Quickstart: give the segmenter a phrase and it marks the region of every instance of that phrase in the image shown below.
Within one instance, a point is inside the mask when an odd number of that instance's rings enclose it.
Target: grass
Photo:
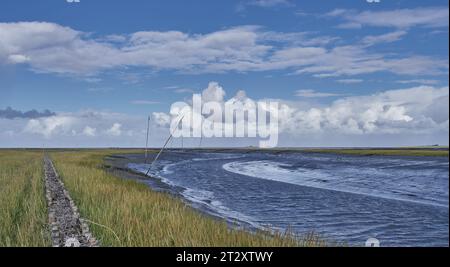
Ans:
[[[72,197],[78,206],[81,216],[95,223],[91,223],[91,230],[103,246],[250,246],[323,246],[327,244],[313,233],[303,237],[295,237],[291,234],[273,233],[262,231],[256,233],[230,228],[225,222],[214,219],[199,212],[190,207],[180,200],[167,194],[151,191],[148,186],[131,180],[125,180],[114,176],[106,171],[102,167],[104,157],[113,153],[115,151],[100,150],[96,151],[51,152],[51,156],[59,173]],[[127,153],[122,150],[118,153]]]
[[[44,191],[44,186],[42,153],[25,151],[0,150],[0,247],[25,247],[46,246],[50,245],[49,236],[47,225],[47,214],[46,201]]]
[[[393,156],[432,156],[449,157],[449,150],[426,149],[421,149],[409,148],[407,149],[305,149],[301,151],[308,152],[325,153],[346,154],[366,156],[376,155]]]

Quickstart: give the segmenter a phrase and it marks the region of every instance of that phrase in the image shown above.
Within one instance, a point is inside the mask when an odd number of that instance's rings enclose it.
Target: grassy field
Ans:
[[[447,150],[441,149],[443,150],[433,149],[406,148],[404,149],[305,149],[301,151],[308,152],[325,153],[346,154],[366,156],[374,155],[397,156],[434,156],[449,157],[449,152],[447,148]]]
[[[42,153],[37,152],[21,151],[0,150],[0,247],[11,246],[46,246],[50,245],[47,224],[47,216],[46,203],[44,191],[43,164]]]
[[[113,176],[102,168],[102,161],[105,156],[113,153],[115,151],[99,150],[92,151],[52,152],[51,156],[59,173],[72,197],[78,206],[81,216],[95,223],[91,223],[92,230],[103,246],[325,246],[324,242],[312,234],[302,238],[295,238],[287,234],[280,234],[270,235],[264,232],[253,233],[229,228],[227,224],[200,213],[188,206],[180,200],[167,194],[151,191],[146,185]],[[119,153],[126,153],[122,149]]]

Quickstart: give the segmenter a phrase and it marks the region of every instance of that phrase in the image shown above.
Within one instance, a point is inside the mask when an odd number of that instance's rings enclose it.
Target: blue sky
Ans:
[[[36,146],[46,142],[49,146],[70,146],[76,138],[78,146],[111,145],[137,146],[142,139],[141,122],[148,113],[168,112],[172,102],[189,98],[195,92],[202,92],[212,81],[217,82],[230,99],[241,89],[252,99],[277,99],[289,106],[289,125],[285,125],[285,146],[300,146],[381,145],[407,145],[435,143],[448,144],[448,107],[443,100],[448,99],[448,1],[382,1],[372,4],[365,0],[341,1],[299,1],[277,0],[221,1],[121,1],[83,0],[79,3],[69,3],[64,0],[32,1],[5,0],[0,5],[0,112],[8,107],[21,112],[47,109],[58,114],[50,121],[48,116],[33,118],[0,117],[0,146]],[[348,114],[336,126],[330,112],[342,112],[337,107],[346,103],[361,103],[368,100],[368,105],[349,108]],[[301,116],[309,116],[314,109],[321,111],[319,129]],[[384,109],[372,119],[355,113],[372,114],[378,100],[382,106],[394,107],[391,111]],[[392,94],[393,90],[404,90],[399,93],[418,98],[402,103],[402,97]],[[120,134],[104,137],[115,124],[120,125]],[[151,140],[153,145],[158,146],[164,136],[163,125],[159,125],[162,135]],[[96,121],[83,120],[88,112],[99,115]],[[350,120],[360,126],[352,132],[347,131]],[[310,130],[297,132],[292,129],[303,127]],[[439,111],[430,110],[438,105]],[[96,131],[85,131],[87,127]]]

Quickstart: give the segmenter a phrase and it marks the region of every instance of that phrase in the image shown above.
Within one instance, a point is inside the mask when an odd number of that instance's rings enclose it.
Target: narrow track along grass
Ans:
[[[47,210],[44,189],[43,160],[42,153],[38,152],[24,151],[0,150],[0,247],[9,247],[50,246],[50,241],[47,223]]]
[[[116,177],[106,171],[102,168],[103,158],[115,151],[99,150],[92,151],[52,152],[51,156],[59,173],[72,197],[80,210],[81,216],[95,223],[90,225],[92,231],[103,246],[324,246],[325,242],[313,234],[300,238],[287,234],[280,234],[270,235],[263,231],[255,233],[230,228],[226,223],[212,218],[197,211],[187,205],[179,199],[164,193],[153,192],[148,186],[137,182]],[[124,151],[116,151],[116,153],[127,153]]]

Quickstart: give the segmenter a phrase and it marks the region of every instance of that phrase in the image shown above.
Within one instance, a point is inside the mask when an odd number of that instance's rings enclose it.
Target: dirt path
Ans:
[[[47,155],[44,159],[45,182],[46,188],[46,195],[48,204],[49,222],[51,229],[51,234],[52,242],[54,247],[93,247],[98,246],[98,243],[89,230],[87,223],[82,219],[81,219],[77,208],[73,202],[58,175],[50,158]]]

